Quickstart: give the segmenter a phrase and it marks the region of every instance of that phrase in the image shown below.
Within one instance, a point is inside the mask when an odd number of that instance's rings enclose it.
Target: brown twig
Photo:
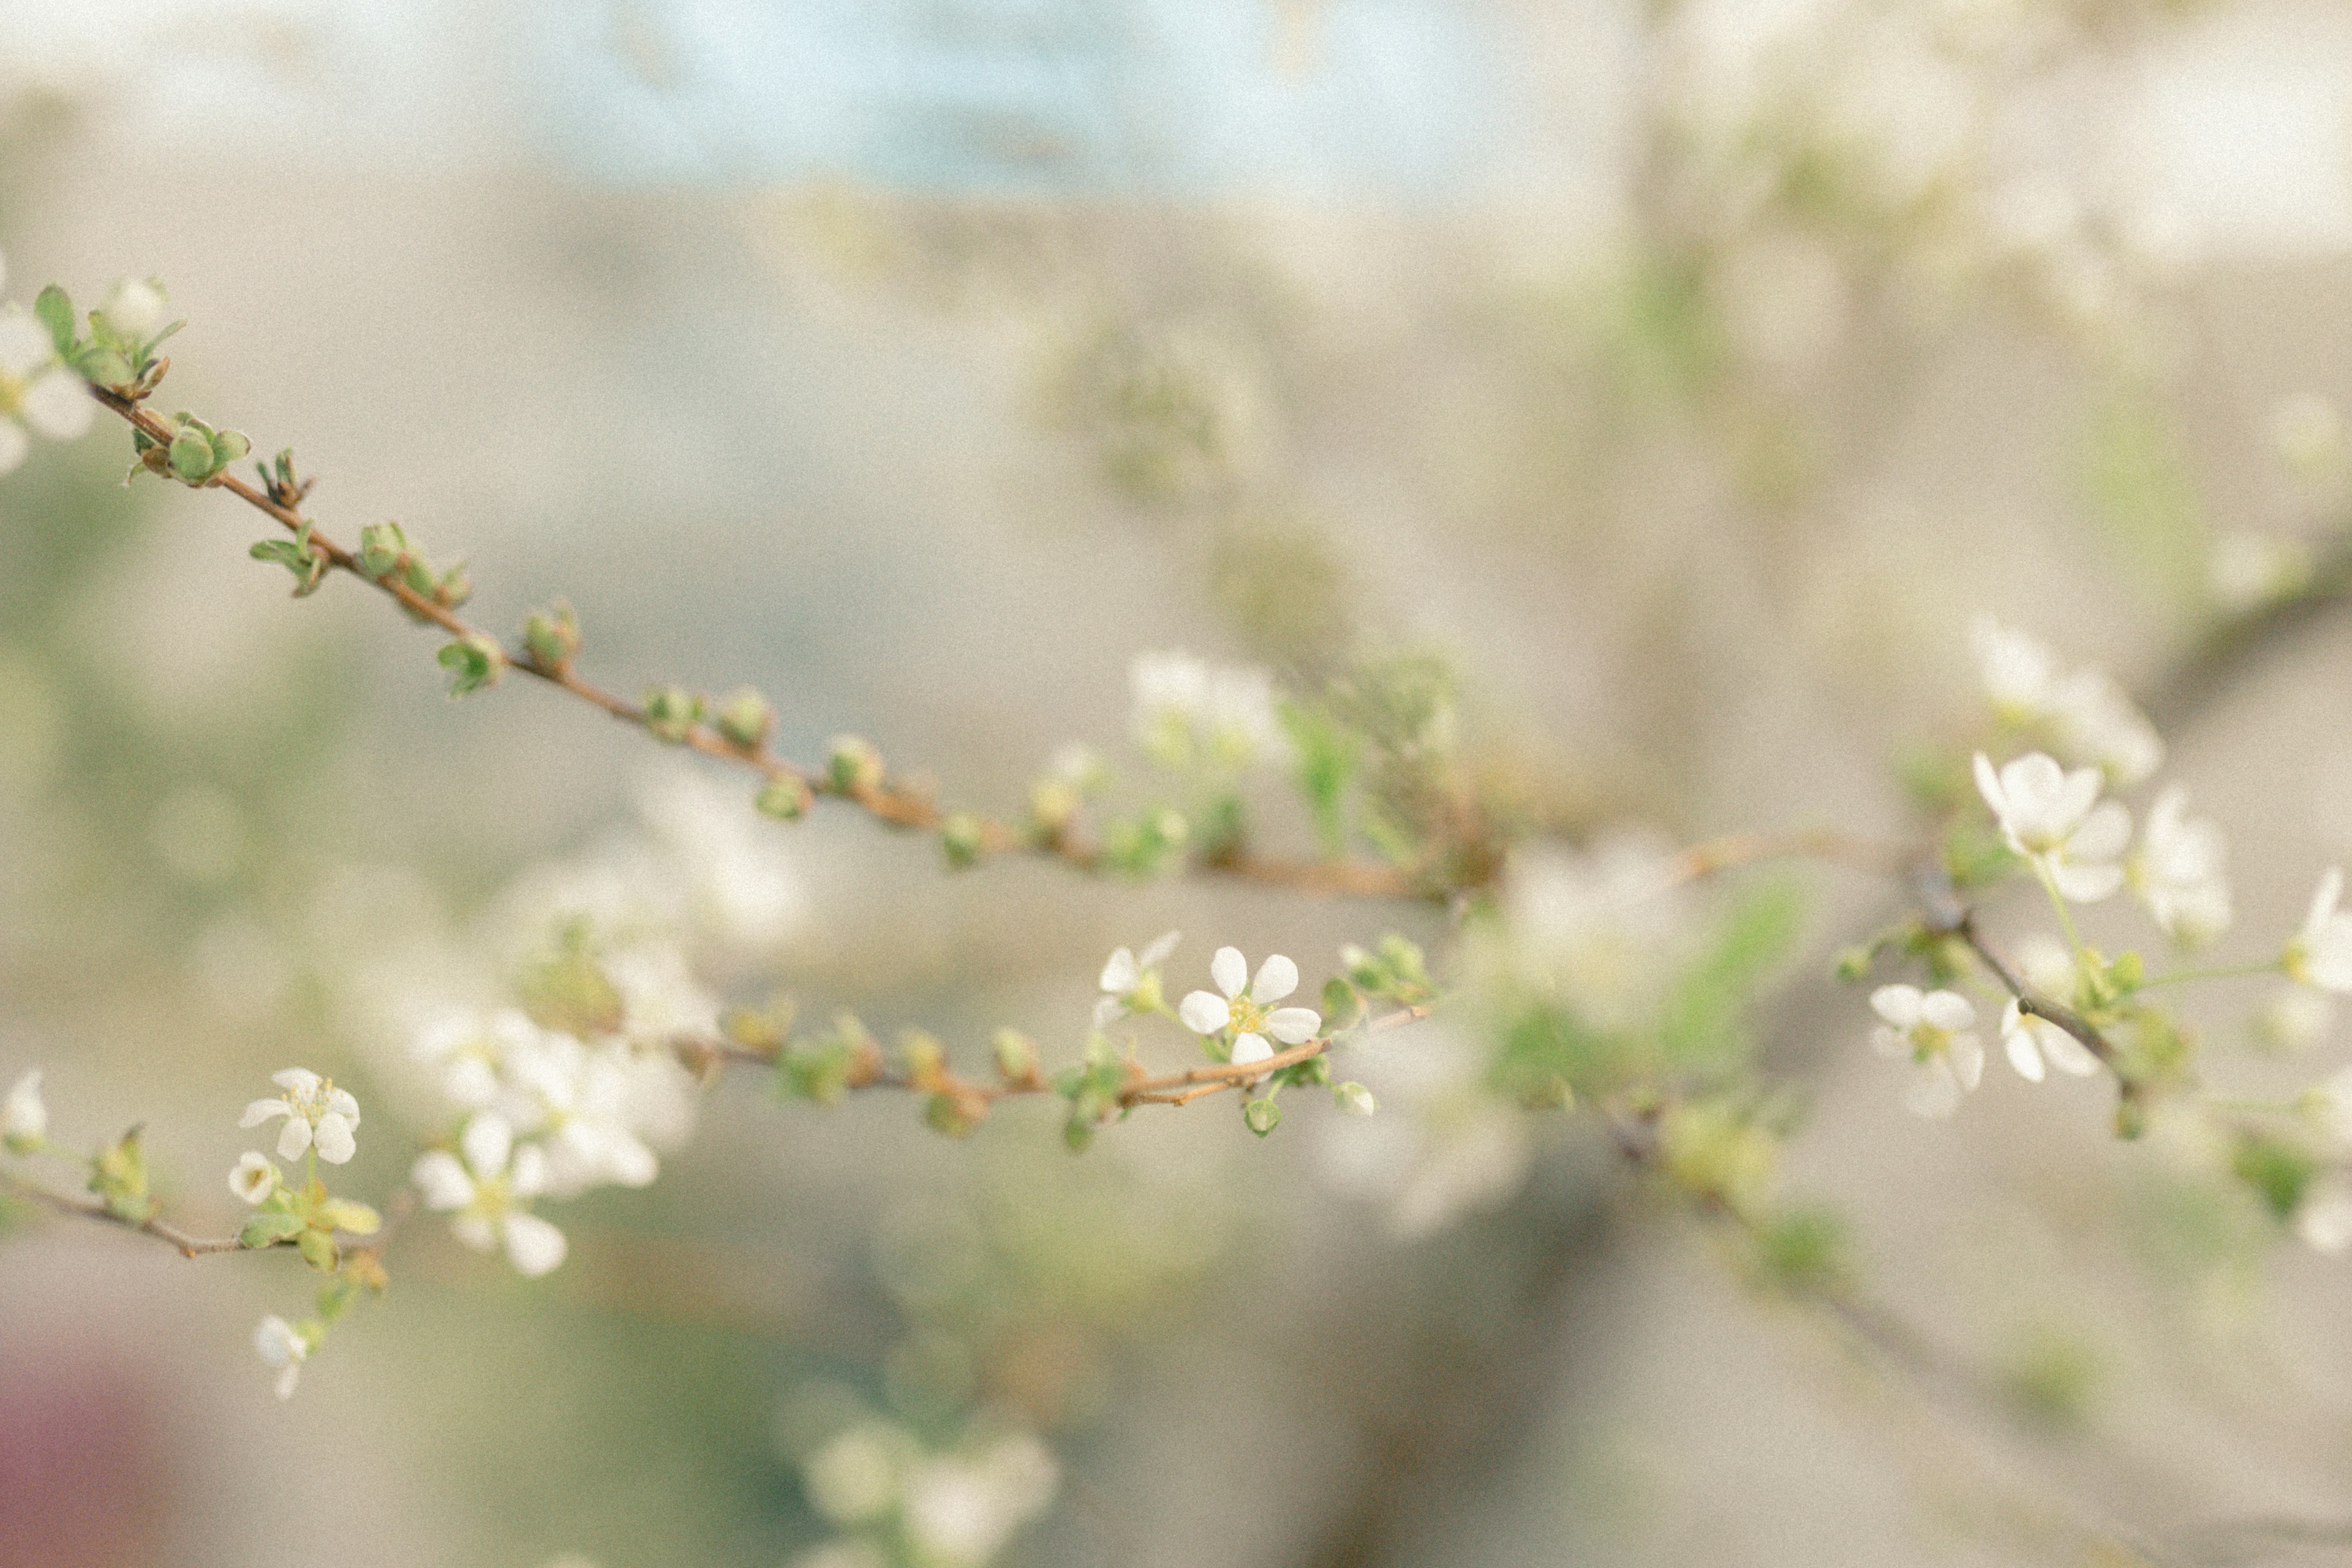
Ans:
[[[100,1201],[60,1194],[7,1171],[0,1171],[0,1177],[13,1193],[68,1215],[108,1224],[161,1239],[189,1258],[205,1255],[248,1250],[237,1237],[210,1238],[193,1236],[151,1215],[143,1220],[133,1220],[117,1213]]]

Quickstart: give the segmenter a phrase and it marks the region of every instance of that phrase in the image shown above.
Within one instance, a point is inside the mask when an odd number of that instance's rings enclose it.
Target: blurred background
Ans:
[[[2331,586],[2352,370],[2352,16],[2293,0],[0,0],[0,237],[10,298],[153,273],[189,321],[163,395],[298,455],[337,539],[385,517],[472,568],[483,625],[568,595],[600,680],[765,689],[792,755],[855,731],[958,799],[1008,811],[1063,742],[1124,749],[1130,659],[1174,646],[1314,682],[1370,658],[1429,658],[1455,672],[1466,753],[1538,830],[1901,829],[1895,763],[1971,722],[1968,619],[1989,610],[2113,669],[2153,705],[2179,777],[2230,838],[2244,957],[2276,950],[2321,865],[2352,852],[2352,630]],[[843,1431],[1005,1458],[959,1561],[1113,1565],[2324,1562],[2352,1555],[2352,1274],[2108,1133],[2109,1091],[1991,1073],[1954,1122],[1915,1121],[1825,956],[1888,912],[1878,888],[1810,873],[1807,945],[1765,1005],[1766,1057],[1809,1107],[1787,1179],[1844,1207],[1864,1279],[1935,1350],[1906,1372],[1857,1362],[1821,1323],[1748,1291],[1701,1228],[1638,1193],[1591,1134],[1478,1100],[1472,1047],[1444,1020],[1388,1035],[1350,1067],[1384,1101],[1370,1124],[1302,1108],[1262,1144],[1221,1100],[1126,1125],[1072,1159],[1048,1107],[1013,1105],[957,1143],[887,1097],[816,1111],[729,1079],[654,1187],[568,1205],[571,1261],[533,1284],[415,1224],[384,1302],[356,1313],[281,1406],[250,1352],[251,1322],[306,1290],[284,1258],[183,1260],[100,1227],[22,1222],[0,1247],[0,1563],[845,1567]],[[1444,940],[1444,914],[1189,881],[1112,886],[1022,863],[950,880],[930,847],[842,813],[769,824],[741,788],[522,681],[452,706],[425,638],[347,581],[295,604],[239,507],[123,475],[128,445],[109,426],[0,482],[0,1080],[41,1066],[57,1136],[89,1144],[142,1121],[174,1214],[208,1234],[236,1224],[236,1111],[290,1062],[331,1072],[367,1106],[354,1186],[389,1189],[416,1145],[396,1064],[419,1007],[496,999],[495,931],[520,888],[582,864],[651,863],[720,895],[696,958],[719,989],[936,1029],[974,1067],[998,1023],[1074,1058],[1104,953],[1181,928],[1171,988],[1200,986],[1215,946],[1289,952],[1318,988],[1348,942]],[[2212,1079],[2269,1093],[2336,1064],[2229,1053],[2267,994],[2252,984],[2205,1002]],[[2215,616],[2316,584],[2301,613],[2217,655]],[[2006,1399],[1956,1394],[1948,1358]]]

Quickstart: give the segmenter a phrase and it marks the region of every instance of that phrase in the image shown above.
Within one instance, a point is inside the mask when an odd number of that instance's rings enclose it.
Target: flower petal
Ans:
[[[1923,994],[1915,986],[1905,984],[1894,984],[1875,988],[1870,998],[1872,1008],[1887,1023],[1898,1029],[1908,1029],[1921,1019]]]
[[[322,1080],[317,1073],[300,1068],[292,1068],[272,1074],[272,1081],[289,1092],[290,1098],[299,1099],[315,1096],[321,1086]]]
[[[1947,1031],[1965,1030],[1975,1023],[1975,1009],[1966,997],[1949,990],[1938,989],[1924,996],[1920,1002],[1919,1015],[1929,1025]]]
[[[277,1146],[280,1159],[291,1161],[300,1158],[311,1146],[313,1134],[311,1124],[300,1115],[289,1115],[280,1133]]]
[[[1979,1037],[1972,1032],[1956,1036],[1949,1043],[1948,1057],[1955,1074],[1963,1088],[1972,1091],[1980,1082],[1985,1058]]]
[[[2093,809],[2068,838],[2067,852],[2071,857],[2086,861],[2113,860],[2123,854],[2130,840],[2131,820],[2128,809],[2117,801],[2106,801]]]
[[[1139,979],[1139,968],[1134,954],[1127,947],[1119,947],[1110,954],[1098,976],[1098,985],[1103,992],[1115,995],[1123,995],[1135,988]]]
[[[239,1126],[243,1129],[251,1129],[274,1117],[291,1115],[291,1107],[282,1099],[252,1100],[240,1118]]]
[[[2100,901],[2113,895],[2123,884],[2124,873],[2120,867],[2112,863],[2074,863],[2053,860],[2049,866],[2050,874],[2062,897],[2073,902],[2086,903]]]
[[[1244,1032],[1235,1038],[1231,1060],[1236,1065],[1245,1065],[1267,1059],[1275,1054],[1271,1046],[1262,1036],[1253,1032]]]
[[[341,1116],[354,1128],[361,1122],[361,1112],[354,1097],[346,1090],[335,1089],[327,1095],[326,1110]]]
[[[436,1150],[421,1154],[411,1168],[411,1179],[428,1208],[446,1211],[464,1208],[474,1201],[478,1187],[457,1158],[446,1151]]]
[[[1213,981],[1229,1000],[1240,996],[1248,980],[1248,969],[1245,958],[1237,948],[1227,946],[1219,949],[1213,956],[1210,966]]]
[[[505,1245],[508,1257],[517,1270],[527,1278],[541,1278],[561,1265],[568,1252],[568,1242],[562,1232],[553,1225],[529,1213],[512,1212],[504,1220]]]
[[[2043,1080],[2045,1072],[2042,1058],[2036,1046],[2032,1031],[2014,1016],[2013,1008],[2003,1016],[2002,1035],[2005,1053],[2014,1070],[2028,1081],[2038,1083]]]
[[[0,374],[20,379],[30,374],[54,357],[54,345],[43,326],[19,308],[12,306],[0,312]]]
[[[1225,1029],[1230,1021],[1230,1005],[1225,999],[1205,991],[1194,991],[1187,994],[1179,1005],[1179,1017],[1186,1028],[1199,1035],[1211,1035]]]
[[[2088,1077],[2098,1073],[2100,1066],[2097,1058],[2084,1046],[2063,1029],[2053,1024],[2042,1022],[2034,1026],[2034,1034],[2043,1054],[2053,1067],[2071,1076]]]
[[[1269,955],[1260,967],[1250,991],[1251,998],[1261,1005],[1269,1005],[1283,1000],[1295,992],[1299,983],[1299,973],[1295,962],[1283,954]]]
[[[338,1113],[330,1112],[320,1118],[316,1129],[315,1139],[320,1157],[330,1163],[340,1164],[348,1163],[355,1154],[355,1141],[351,1124]]]
[[[489,1221],[477,1215],[466,1214],[453,1220],[451,1229],[453,1236],[463,1245],[474,1250],[486,1253],[495,1250],[498,1239],[496,1231]]]
[[[1148,945],[1137,958],[1139,969],[1150,970],[1165,962],[1181,942],[1181,934],[1180,931],[1170,931]]]
[[[39,375],[25,390],[20,409],[24,420],[33,430],[53,440],[72,441],[89,433],[97,407],[80,374],[58,365]]]
[[[1294,1046],[1304,1044],[1314,1037],[1320,1027],[1320,1015],[1314,1010],[1301,1007],[1286,1007],[1273,1010],[1266,1017],[1264,1030],[1283,1044]]]

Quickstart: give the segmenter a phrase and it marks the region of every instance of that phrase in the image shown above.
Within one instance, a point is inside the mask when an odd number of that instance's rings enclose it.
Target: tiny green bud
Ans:
[[[1251,1131],[1262,1138],[1269,1134],[1280,1123],[1281,1112],[1277,1102],[1270,1098],[1251,1099],[1244,1102],[1244,1112],[1245,1123]]]
[[[359,559],[363,571],[371,578],[380,580],[393,572],[410,551],[411,547],[404,531],[397,522],[386,521],[363,527],[360,535]]]
[[[381,1215],[370,1205],[354,1200],[340,1198],[331,1198],[319,1207],[318,1216],[335,1229],[360,1236],[373,1235],[382,1227]]]
[[[942,821],[940,828],[942,851],[950,867],[956,869],[969,868],[979,861],[983,849],[983,830],[980,819],[970,812],[958,811],[950,813]]]
[[[1375,1099],[1366,1087],[1359,1082],[1349,1080],[1334,1085],[1332,1090],[1335,1105],[1344,1113],[1360,1116],[1372,1116],[1378,1108]]]
[[[1001,1077],[1009,1084],[1026,1084],[1035,1081],[1038,1069],[1038,1051],[1035,1043],[1024,1034],[1008,1027],[996,1030],[992,1041],[994,1061]]]
[[[1856,984],[1867,978],[1872,969],[1874,959],[1873,950],[1868,945],[1855,944],[1841,951],[1836,958],[1835,973],[1838,979],[1844,984]]]
[[[210,441],[213,456],[213,471],[217,472],[246,457],[250,452],[250,440],[243,433],[233,430],[222,430],[213,434]]]
[[[830,785],[835,792],[846,795],[878,786],[887,775],[882,757],[870,742],[856,735],[839,735],[829,741],[827,770]]]
[[[210,442],[199,431],[184,429],[170,442],[168,452],[169,460],[173,475],[190,486],[200,486],[216,471],[214,450]]]
[[[1081,793],[1076,786],[1060,778],[1043,778],[1032,783],[1029,795],[1030,815],[1036,826],[1049,833],[1057,833],[1066,828],[1075,818],[1083,803]]]
[[[2137,951],[2124,952],[2110,966],[2108,972],[2116,988],[2126,993],[2138,989],[2144,984],[2145,973],[2142,958]]]
[[[1096,1130],[1092,1122],[1074,1116],[1064,1127],[1065,1142],[1072,1152],[1082,1152],[1091,1144]]]
[[[549,610],[535,611],[527,617],[524,634],[524,644],[534,663],[543,669],[557,670],[567,665],[576,654],[581,641],[577,619],[570,605],[560,602]]]
[[[704,710],[701,698],[681,688],[671,686],[647,689],[644,705],[644,719],[646,729],[657,738],[674,744],[683,744],[703,717]]]
[[[142,1139],[142,1129],[135,1126],[116,1144],[100,1152],[92,1159],[89,1190],[102,1199],[109,1212],[118,1219],[133,1224],[144,1224],[152,1215],[155,1205],[150,1197]]]
[[[782,777],[771,780],[761,791],[755,802],[756,807],[762,814],[783,820],[796,821],[805,815],[813,803],[813,795],[808,784],[796,777]]]
[[[974,1130],[985,1110],[985,1101],[961,1093],[940,1092],[929,1096],[926,1102],[924,1114],[926,1124],[934,1131],[950,1137],[963,1137]]]
[[[714,725],[728,741],[742,749],[757,751],[765,743],[776,718],[773,708],[759,691],[745,687],[730,695],[715,709]]]
[[[438,662],[450,672],[450,695],[454,700],[498,683],[507,662],[505,653],[495,640],[481,633],[471,633],[442,647],[437,656]]]
[[[919,1029],[908,1029],[901,1035],[899,1042],[900,1052],[909,1080],[919,1087],[934,1084],[940,1079],[944,1068],[944,1048],[936,1037]]]

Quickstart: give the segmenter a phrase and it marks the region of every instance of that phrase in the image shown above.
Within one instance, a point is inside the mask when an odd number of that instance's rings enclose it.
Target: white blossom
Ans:
[[[0,475],[12,471],[24,461],[31,447],[26,428],[54,440],[71,440],[88,433],[96,409],[81,375],[57,361],[54,345],[46,328],[16,305],[0,306]],[[0,284],[5,284],[5,258],[0,258]]]
[[[1542,844],[1514,851],[1505,880],[1503,909],[1508,963],[1515,981],[1568,1001],[1587,1021],[1602,1029],[1626,1026],[1649,1005],[1673,973],[1688,913],[1673,846],[1653,832],[1627,831],[1607,836],[1581,852]]]
[[[2047,715],[2058,675],[2055,657],[2044,643],[1985,614],[1972,619],[1968,634],[1982,685],[1997,716],[2006,722],[2023,727],[2039,721]]]
[[[419,1031],[411,1047],[411,1056],[433,1070],[440,1091],[455,1106],[467,1110],[487,1109],[496,1100],[500,1089],[499,1072],[511,1052],[530,1047],[541,1032],[527,1016],[515,1009],[500,1009],[485,1017],[470,1012],[449,1016]]]
[[[2098,1059],[2087,1047],[2059,1026],[2039,1016],[2025,1014],[2015,996],[2005,1003],[1999,1025],[2007,1058],[2019,1075],[2034,1083],[2044,1080],[2044,1062],[2071,1076],[2084,1077],[2097,1072]]]
[[[0,1138],[10,1149],[22,1152],[38,1146],[45,1138],[48,1117],[40,1090],[42,1073],[38,1068],[26,1072],[14,1083],[0,1108]]]
[[[2341,868],[2331,868],[2323,874],[2299,932],[2289,942],[2283,957],[2283,968],[2291,978],[2330,993],[2352,992],[2352,914],[2338,910],[2345,880]]]
[[[284,1319],[274,1314],[263,1317],[257,1328],[253,1341],[257,1353],[266,1365],[279,1370],[275,1384],[275,1394],[280,1401],[289,1399],[297,1387],[300,1368],[311,1348],[307,1338]]]
[[[1156,984],[1150,998],[1139,998],[1138,992],[1181,942],[1181,931],[1170,931],[1146,946],[1139,955],[1123,946],[1113,951],[1097,978],[1102,994],[1094,1006],[1094,1026],[1098,1030],[1118,1017],[1132,1012],[1150,1010],[1144,1003],[1161,1006]]]
[[[1024,1436],[1003,1440],[977,1458],[939,1458],[923,1462],[908,1479],[905,1506],[908,1532],[930,1562],[971,1568],[993,1559],[1017,1529],[1050,1503],[1059,1478],[1052,1455],[1035,1438]]]
[[[354,1098],[308,1069],[296,1068],[275,1073],[271,1080],[289,1092],[281,1098],[251,1101],[239,1124],[247,1130],[277,1117],[287,1120],[277,1144],[279,1158],[291,1161],[315,1146],[319,1157],[331,1163],[345,1163],[355,1154],[354,1131],[362,1117]]]
[[[868,1424],[851,1427],[834,1437],[814,1455],[804,1468],[804,1485],[812,1505],[822,1517],[837,1525],[851,1526],[875,1520],[888,1512],[898,1500],[899,1450],[905,1446],[892,1428]]]
[[[162,289],[150,280],[124,278],[117,281],[99,309],[109,325],[125,338],[144,344],[164,325],[166,300]]]
[[[1903,1098],[1906,1108],[1926,1118],[1946,1118],[1955,1110],[1964,1092],[1978,1087],[1984,1061],[1980,1041],[1971,1029],[1976,1018],[1974,1006],[1959,994],[1941,989],[1926,993],[1907,984],[1884,985],[1872,994],[1871,1005],[1884,1022],[1873,1029],[1872,1044],[1880,1054],[1890,1058],[1908,1056],[1915,1065],[1915,1075]]]
[[[490,1252],[503,1243],[508,1258],[519,1272],[529,1278],[541,1277],[563,1262],[568,1242],[557,1226],[528,1212],[528,1202],[547,1189],[546,1153],[535,1143],[516,1144],[512,1127],[496,1111],[483,1111],[469,1120],[459,1141],[464,1160],[444,1150],[427,1151],[412,1168],[412,1179],[428,1207],[455,1214],[451,1230],[462,1243],[478,1251]]]
[[[2227,930],[2232,919],[2231,898],[2224,869],[2224,847],[2219,829],[2210,820],[2186,818],[2186,794],[2176,786],[2165,789],[2151,806],[2143,827],[2140,848],[2126,868],[2127,881],[2147,904],[2155,921],[2170,937],[2187,947],[2209,943]]]
[[[2057,743],[2078,761],[2100,764],[2120,787],[2146,780],[2161,763],[2165,752],[2160,737],[2113,678],[2093,666],[2063,674],[2054,653],[2038,638],[1981,614],[1970,623],[1969,638],[1981,682],[1998,718],[2019,728],[2044,726]]]
[[[2352,1187],[2338,1178],[2330,1177],[2315,1184],[2304,1196],[2295,1212],[2294,1225],[2298,1237],[2318,1253],[2336,1257],[2352,1246]]]
[[[2034,863],[2063,897],[2077,902],[2095,902],[2112,895],[2124,882],[2124,869],[2116,862],[2130,842],[2130,817],[2120,803],[2098,801],[2102,780],[2098,768],[2085,767],[2069,773],[2045,753],[2034,752],[2011,761],[1997,771],[1980,752],[1973,761],[1977,787],[1995,816],[2010,847]]]
[[[642,1079],[634,1068],[639,1058],[623,1044],[592,1051],[571,1035],[541,1030],[532,1044],[509,1059],[499,1107],[511,1125],[546,1142],[548,1192],[568,1197],[594,1185],[608,1183],[635,1187],[648,1185],[657,1175],[659,1161],[636,1131]]]
[[[2281,986],[2255,1016],[2254,1031],[2259,1041],[2281,1051],[2294,1052],[2308,1049],[2324,1038],[2333,1024],[2336,1005],[2332,995],[2304,984]]]
[[[1276,1053],[1266,1036],[1292,1047],[1314,1039],[1322,1021],[1316,1010],[1301,1007],[1272,1007],[1297,990],[1299,976],[1295,962],[1280,954],[1268,956],[1252,982],[1244,955],[1231,946],[1220,948],[1212,959],[1211,974],[1222,995],[1206,991],[1192,991],[1180,1003],[1179,1016],[1186,1027],[1202,1036],[1215,1035],[1229,1028],[1234,1031],[1231,1061],[1244,1065],[1268,1058]]]
[[[283,1184],[283,1175],[278,1167],[266,1155],[255,1151],[248,1151],[242,1155],[229,1174],[228,1184],[233,1194],[248,1205],[257,1205],[267,1201]]]
[[[1216,667],[1185,652],[1139,654],[1130,666],[1133,733],[1149,755],[1163,765],[1181,772],[1204,766],[1223,771],[1236,770],[1277,749],[1283,743],[1269,673],[1253,667]]]

